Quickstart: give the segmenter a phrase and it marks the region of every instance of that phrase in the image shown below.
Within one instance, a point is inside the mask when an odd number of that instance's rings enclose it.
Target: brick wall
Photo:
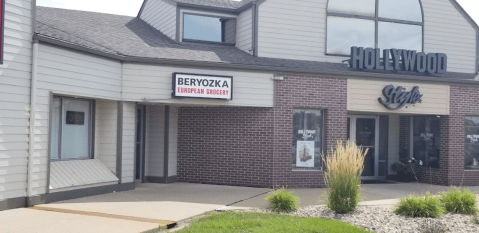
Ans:
[[[272,187],[273,155],[273,108],[217,107],[185,107],[179,109],[178,134],[178,169],[177,173],[178,181],[186,182],[255,187]]]
[[[322,172],[292,172],[292,123],[293,109],[297,108],[314,109],[324,109],[326,114],[325,122],[326,126],[326,135],[324,148],[330,148],[338,138],[347,138],[347,81],[342,79],[304,76],[293,76],[277,82],[276,87],[276,107],[272,108],[216,107],[184,107],[179,110],[178,159],[178,181],[188,182],[261,187],[286,186],[290,188],[301,188],[324,187]]]
[[[274,177],[274,182],[278,185],[286,185],[289,187],[324,187],[322,172],[292,172],[292,121],[293,109],[297,108],[314,109],[325,109],[326,118],[325,119],[326,132],[324,149],[331,148],[338,138],[346,139],[347,135],[347,81],[344,79],[322,78],[305,76],[297,76],[295,77],[286,77],[284,81],[278,82],[276,87],[277,97],[275,111],[275,132],[274,157],[275,162]]]
[[[451,86],[451,93],[450,116],[445,118],[446,119],[447,134],[444,142],[445,152],[443,172],[447,178],[447,185],[459,185],[474,186],[479,185],[479,172],[474,172],[464,171],[464,158],[465,154],[464,150],[465,132],[465,116],[470,115],[479,115],[479,89],[474,87]]]

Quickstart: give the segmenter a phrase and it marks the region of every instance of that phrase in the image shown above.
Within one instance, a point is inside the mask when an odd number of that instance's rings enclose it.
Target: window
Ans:
[[[323,133],[324,125],[323,110],[313,110],[295,109],[293,112],[293,147],[292,154],[293,159],[292,164],[293,170],[302,170],[306,171],[315,170],[321,170],[321,166],[322,162],[321,155],[323,147]]]
[[[464,160],[465,170],[479,170],[479,116],[467,116],[465,119],[465,155]]]
[[[411,133],[413,142],[412,141],[413,158],[425,167],[438,168],[440,167],[440,118],[431,116],[414,116],[413,119],[412,128],[413,128]]]
[[[421,52],[423,43],[423,20],[421,6],[419,0],[330,0],[328,5],[327,14],[327,46],[326,53],[332,55],[341,55],[348,56],[350,53],[350,48],[354,46],[368,48],[393,49],[391,48],[400,49],[413,50]]]
[[[224,43],[234,44],[236,36],[236,20],[234,19],[217,17],[196,15],[190,14],[184,14],[184,21],[183,40],[187,41],[189,40],[200,41],[204,41]]]
[[[92,157],[92,145],[91,141],[93,129],[92,118],[92,101],[66,98],[55,97],[53,100],[52,113],[52,123],[51,128],[52,132],[51,137],[51,153],[50,155],[52,160],[63,160],[84,159],[88,159]]]

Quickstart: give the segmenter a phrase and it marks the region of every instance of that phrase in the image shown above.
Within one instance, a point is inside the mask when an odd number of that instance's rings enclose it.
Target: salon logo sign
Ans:
[[[203,75],[195,74],[177,73],[173,73],[173,90],[172,94],[174,98],[199,98],[208,99],[229,100],[233,100],[233,77],[229,76]]]
[[[383,98],[378,98],[379,103],[385,107],[390,110],[398,110],[404,107],[408,104],[414,105],[422,102],[422,98],[423,96],[420,92],[418,86],[413,87],[409,92],[407,89],[401,86],[395,87],[392,85],[388,85],[382,90]]]

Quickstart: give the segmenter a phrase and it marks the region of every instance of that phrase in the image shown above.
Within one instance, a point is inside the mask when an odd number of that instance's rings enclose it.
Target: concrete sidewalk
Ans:
[[[362,192],[362,203],[382,203],[380,202],[373,202],[376,201],[395,200],[412,194],[423,195],[427,192],[437,194],[443,191],[447,191],[450,187],[433,185],[420,183],[410,182],[412,183],[396,183],[374,184],[361,184]],[[301,203],[301,207],[319,205],[324,205],[325,196],[327,191],[325,188],[320,188],[316,189],[291,189],[300,199]],[[264,194],[232,205],[232,207],[244,207],[267,208],[267,203],[263,200],[268,194]],[[479,186],[474,187],[467,187],[473,192],[479,194]],[[393,205],[397,203],[390,201],[388,205]]]
[[[58,232],[136,232],[141,232],[161,227],[208,212],[267,193],[270,189],[182,183],[172,184],[138,184],[136,190],[93,196],[42,205],[33,207],[0,212],[0,232],[47,232],[51,233]]]
[[[222,209],[267,208],[267,203],[264,199],[271,189],[180,183],[172,184],[138,184],[137,189],[125,192],[113,193],[65,201],[21,209],[4,211],[0,212],[0,232],[46,232],[50,233],[61,232],[141,232],[153,229],[209,212]],[[389,208],[395,205],[399,198],[412,194],[423,194],[429,191],[435,194],[449,189],[449,187],[438,186],[416,183],[391,183],[387,184],[362,184],[363,200],[362,205],[380,206]],[[293,189],[294,193],[301,199],[301,206],[322,205],[327,189]],[[479,187],[470,187],[471,191],[479,193]]]

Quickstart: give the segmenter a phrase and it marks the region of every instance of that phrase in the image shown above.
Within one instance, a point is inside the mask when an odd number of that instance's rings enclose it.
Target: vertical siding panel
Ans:
[[[252,34],[253,20],[252,15],[253,17],[253,12],[252,8],[249,9],[242,12],[241,12],[237,20],[237,28],[236,43],[236,47],[248,53],[252,54],[252,41],[253,39]]]
[[[123,110],[123,127],[122,162],[122,183],[134,182],[134,169],[135,161],[134,163],[135,155],[134,157],[135,145],[135,119],[136,107],[135,103],[124,103]]]
[[[170,106],[169,123],[169,144],[168,171],[168,175],[169,177],[178,175],[177,174],[177,152],[178,144],[177,146],[178,140],[178,107],[174,106]]]
[[[146,166],[148,167],[148,171],[147,176],[158,177],[163,177],[164,173],[164,142],[165,106],[147,106],[148,122],[148,127],[146,132],[148,140],[147,141],[147,148],[148,152],[145,157],[148,157],[148,162]]]
[[[30,90],[31,66],[32,46],[30,41],[32,36],[31,23],[32,12],[31,11],[31,0],[6,0],[5,6],[4,39],[4,64],[0,66],[0,72],[1,76],[0,85],[0,101],[18,106],[29,105],[30,101]],[[26,196],[26,183],[28,148],[29,144],[28,137],[29,108],[7,109],[3,107],[0,111],[0,138],[2,149],[0,152],[0,201],[6,199]],[[18,170],[16,175],[1,171],[16,163],[16,161],[21,161],[18,165]],[[8,165],[4,168],[2,164]]]
[[[141,15],[140,14],[140,19],[141,19],[167,36],[174,41],[176,38],[176,7],[164,1],[160,0],[148,0]]]

